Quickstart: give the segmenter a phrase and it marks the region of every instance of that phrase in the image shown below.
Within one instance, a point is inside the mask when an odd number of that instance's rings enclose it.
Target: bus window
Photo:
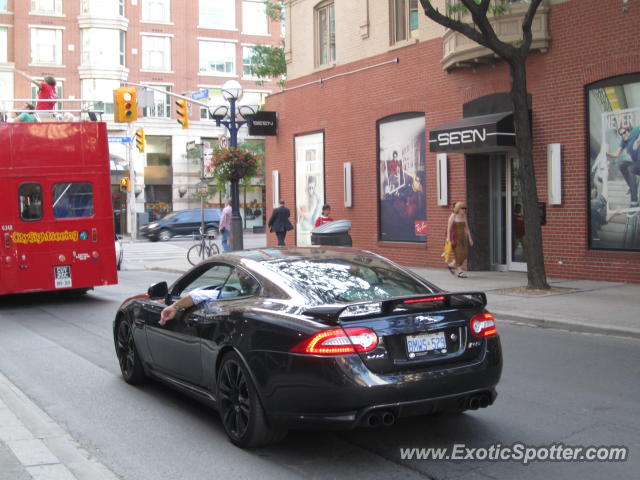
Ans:
[[[53,209],[54,217],[59,218],[69,218],[88,217],[94,214],[93,192],[91,183],[87,182],[80,182],[78,183],[66,183],[54,184],[53,189]]]
[[[21,183],[18,188],[19,204],[20,218],[25,221],[31,221],[40,220],[42,217],[42,186],[38,183]]]

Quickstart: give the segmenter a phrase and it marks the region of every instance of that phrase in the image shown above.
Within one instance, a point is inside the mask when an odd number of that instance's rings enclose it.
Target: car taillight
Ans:
[[[470,324],[470,328],[471,334],[475,337],[480,338],[484,338],[493,336],[497,334],[497,330],[494,317],[491,313],[486,312],[481,314],[474,315],[471,319]]]
[[[367,328],[359,327],[348,327],[321,331],[304,340],[292,348],[290,351],[296,353],[319,355],[341,355],[368,352],[374,349],[378,343],[378,338],[375,332]]]

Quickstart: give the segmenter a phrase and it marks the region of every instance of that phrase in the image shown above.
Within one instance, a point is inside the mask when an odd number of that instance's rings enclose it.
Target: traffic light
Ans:
[[[125,177],[122,177],[120,181],[120,191],[123,192],[125,191],[128,192],[130,191],[130,185],[129,178]]]
[[[187,104],[187,100],[176,100],[177,110],[176,109],[178,123],[180,124],[182,129],[187,129],[189,126],[189,122]]]
[[[137,99],[135,87],[120,87],[114,91],[114,122],[131,122],[137,120]]]
[[[145,134],[143,128],[138,128],[135,135],[136,139],[136,146],[139,152],[142,153],[144,152],[146,143]]]

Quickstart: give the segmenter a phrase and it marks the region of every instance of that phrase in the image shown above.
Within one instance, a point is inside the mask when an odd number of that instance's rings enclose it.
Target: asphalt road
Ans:
[[[316,432],[293,432],[279,445],[252,451],[242,451],[228,442],[215,412],[155,382],[140,388],[129,386],[121,378],[112,342],[111,323],[117,305],[129,295],[146,289],[147,284],[176,276],[160,272],[120,271],[120,285],[99,288],[83,298],[44,296],[5,297],[0,305],[0,371],[103,463],[125,480],[141,480],[235,478],[286,479],[290,478],[443,479],[517,478],[522,479],[633,479],[640,469],[640,388],[637,381],[640,352],[639,340],[574,333],[508,324],[498,324],[504,350],[505,366],[496,404],[490,408],[461,415],[407,419],[390,428],[364,429],[340,433]],[[496,442],[504,446],[517,442],[537,447],[561,442],[566,445],[624,445],[630,449],[630,458],[624,463],[568,463],[540,462],[525,466],[518,462],[401,460],[399,448],[468,446],[487,447]]]

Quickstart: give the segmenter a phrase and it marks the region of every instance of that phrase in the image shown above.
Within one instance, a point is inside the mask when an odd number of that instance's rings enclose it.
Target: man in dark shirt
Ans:
[[[285,246],[285,239],[287,231],[292,230],[293,226],[289,220],[290,214],[290,210],[285,205],[284,200],[280,200],[279,205],[273,212],[268,222],[268,226],[270,227],[270,231],[275,232],[278,240],[278,246]]]

